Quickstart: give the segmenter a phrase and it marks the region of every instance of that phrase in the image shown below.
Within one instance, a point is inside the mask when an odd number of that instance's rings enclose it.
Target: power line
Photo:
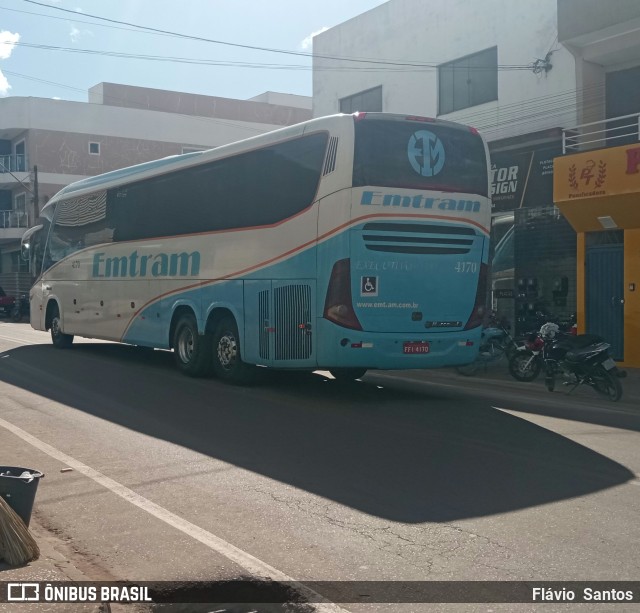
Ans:
[[[397,66],[431,68],[436,68],[440,64],[431,62],[427,63],[414,61],[406,62],[367,58],[342,57],[338,56],[314,54],[309,52],[295,51],[264,47],[211,39],[132,23],[85,13],[81,13],[82,16],[114,24],[123,25],[153,33],[167,35],[184,39],[258,51],[283,54],[316,59],[324,59],[390,66]],[[22,0],[28,3],[71,14],[78,15],[76,11],[46,4],[33,0]],[[511,69],[531,69],[531,65],[502,65],[498,68]]]
[[[113,51],[88,49],[22,42],[7,42],[3,44],[48,51],[53,51],[129,59],[148,61],[165,62],[226,67],[257,68],[283,70],[324,71],[393,72],[422,72],[436,70],[435,66],[424,65],[420,66],[411,64],[404,66],[382,67],[370,67],[318,66],[314,67],[300,64],[279,64],[238,61],[227,61],[173,56],[151,55]],[[460,67],[463,71],[472,70],[480,72],[492,72],[496,68],[482,67]],[[498,71],[511,70],[531,70],[531,66],[526,68],[516,67],[507,68],[498,66]]]
[[[561,92],[553,96],[546,96],[495,107],[489,110],[479,111],[470,109],[456,115],[455,121],[472,124],[486,135],[492,132],[500,131],[512,127],[539,124],[541,119],[562,118],[577,110],[579,103],[590,97],[600,97],[604,90],[604,85]],[[232,126],[259,133],[263,130],[242,126],[215,118],[175,113],[177,115],[224,125]],[[86,90],[10,71],[3,71],[8,75],[44,83],[82,92]],[[581,104],[580,108],[584,111],[599,108],[600,104],[598,101],[588,105]],[[165,112],[164,109],[147,105],[146,109]],[[125,98],[113,98],[114,101],[126,102]]]

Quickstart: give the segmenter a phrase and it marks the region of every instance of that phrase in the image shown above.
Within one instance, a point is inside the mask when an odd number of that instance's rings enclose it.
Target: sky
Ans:
[[[240,99],[247,99],[267,91],[312,96],[311,36],[382,4],[386,0],[326,0],[310,3],[299,0],[103,0],[0,0],[0,96],[27,96],[87,101],[87,90],[101,81]],[[141,26],[165,32],[150,32],[134,26]]]

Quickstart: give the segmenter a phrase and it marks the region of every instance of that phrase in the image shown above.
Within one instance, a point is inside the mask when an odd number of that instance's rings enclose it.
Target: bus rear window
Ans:
[[[365,120],[355,121],[355,144],[353,178],[353,186],[376,186],[456,192],[488,196],[487,162],[482,138],[467,128],[431,123],[402,120],[369,119],[368,115]]]

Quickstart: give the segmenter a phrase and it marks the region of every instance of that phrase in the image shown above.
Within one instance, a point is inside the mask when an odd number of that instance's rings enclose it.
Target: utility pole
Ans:
[[[34,214],[33,224],[34,226],[36,221],[39,216],[40,211],[39,206],[38,176],[38,169],[36,165],[34,165],[34,177],[33,192]]]

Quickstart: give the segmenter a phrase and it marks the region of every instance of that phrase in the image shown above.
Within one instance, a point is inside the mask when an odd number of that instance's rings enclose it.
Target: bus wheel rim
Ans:
[[[222,367],[226,370],[232,369],[237,357],[237,346],[235,337],[230,334],[226,334],[220,338],[217,349],[218,359]]]
[[[182,362],[187,363],[191,361],[194,351],[194,339],[192,331],[186,328],[181,331],[178,341],[178,350],[179,356]]]

